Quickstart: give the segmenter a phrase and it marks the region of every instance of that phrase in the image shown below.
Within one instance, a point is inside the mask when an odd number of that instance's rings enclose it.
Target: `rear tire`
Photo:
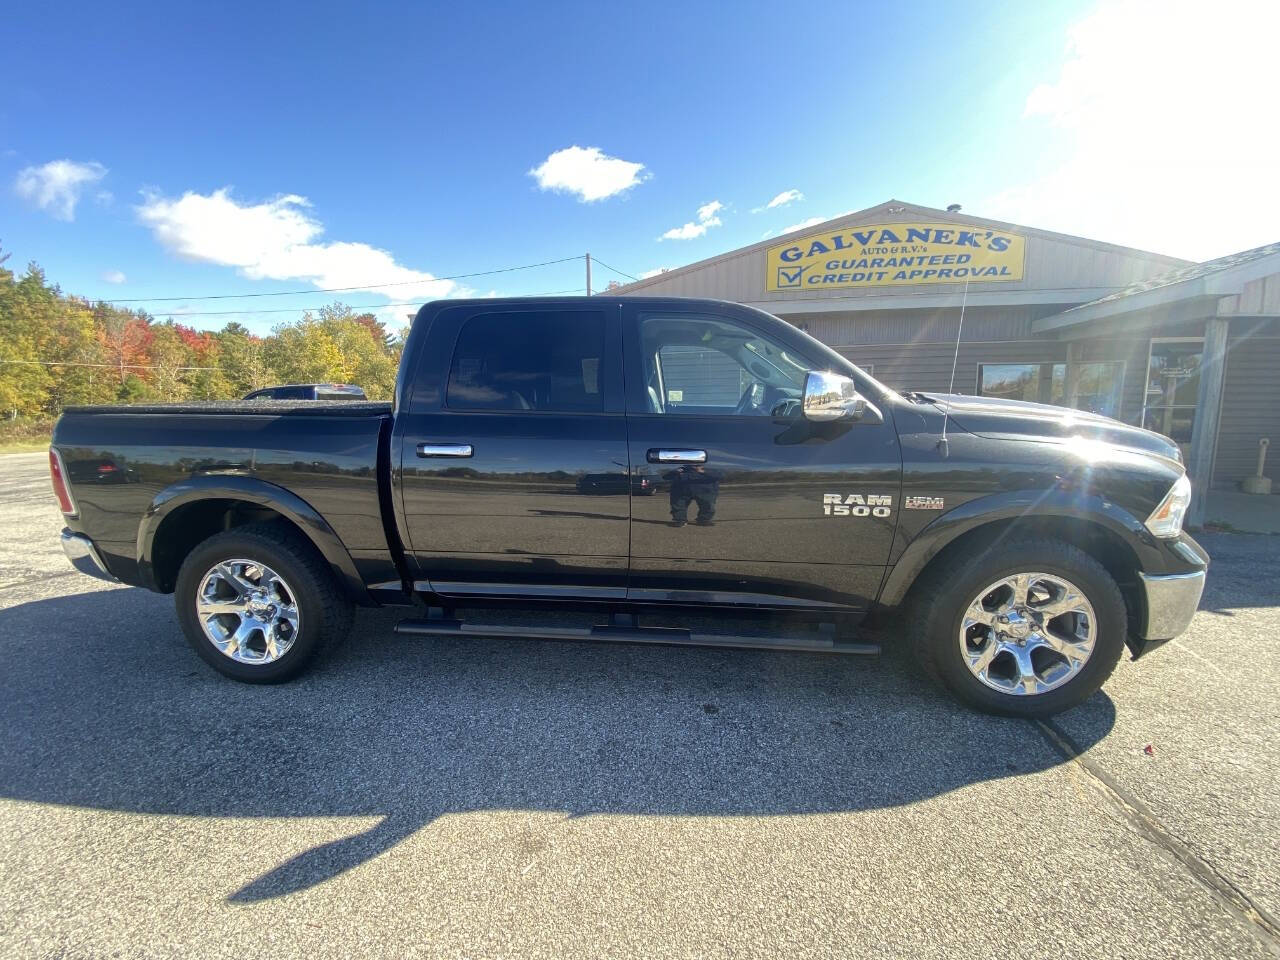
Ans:
[[[1124,651],[1127,622],[1125,601],[1113,578],[1097,560],[1070,544],[1048,538],[991,543],[975,553],[958,553],[925,573],[904,613],[917,658],[924,670],[965,704],[987,713],[1040,718],[1074,707],[1095,693],[1110,676]]]
[[[316,548],[284,523],[249,524],[211,537],[192,550],[179,569],[175,590],[176,613],[189,644],[207,664],[231,679],[252,683],[275,683],[290,679],[307,667],[324,647],[349,633],[354,609]]]

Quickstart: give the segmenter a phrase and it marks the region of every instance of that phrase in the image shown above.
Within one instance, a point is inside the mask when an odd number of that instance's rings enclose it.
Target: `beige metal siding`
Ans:
[[[959,304],[944,309],[912,311],[856,311],[819,314],[787,315],[786,320],[802,327],[812,336],[834,346],[861,344],[915,344],[927,348],[936,343],[954,344],[960,320]],[[1009,340],[1043,340],[1031,332],[1031,322],[1043,313],[1045,308],[1014,307],[1010,308],[971,308],[965,311],[963,339],[988,341]]]
[[[1104,287],[1121,288],[1130,283],[1162,273],[1186,261],[1107,244],[908,205],[882,205],[820,226],[823,232],[837,233],[860,224],[917,222],[924,221],[950,223],[966,228],[1000,227],[1027,237],[1024,280],[1018,281],[971,283],[970,293],[986,290],[1014,293],[1047,290],[1094,290]],[[784,291],[766,292],[766,253],[770,246],[789,241],[782,236],[624,287],[623,293],[641,295],[703,297],[755,303],[813,301],[892,296],[908,302],[912,297],[953,293],[958,296],[965,285],[957,283],[925,284],[909,286],[853,288],[796,294]],[[796,239],[815,235],[819,227],[790,235]],[[903,207],[902,212],[888,213],[885,206]]]

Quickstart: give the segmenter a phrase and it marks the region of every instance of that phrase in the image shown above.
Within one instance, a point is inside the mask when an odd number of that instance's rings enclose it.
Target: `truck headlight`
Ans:
[[[1184,473],[1178,478],[1162,501],[1145,521],[1145,525],[1152,534],[1161,538],[1175,538],[1180,534],[1186,512],[1190,503],[1191,495],[1191,486],[1188,476]]]

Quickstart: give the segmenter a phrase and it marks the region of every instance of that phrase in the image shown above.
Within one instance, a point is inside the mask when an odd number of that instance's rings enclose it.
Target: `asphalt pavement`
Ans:
[[[428,640],[393,636],[394,611],[360,611],[352,637],[302,679],[280,687],[240,686],[209,671],[181,640],[171,599],[74,575],[62,556],[43,455],[0,456],[0,956],[401,957],[1260,957],[1280,955],[1280,537],[1206,535],[1214,561],[1203,605],[1189,634],[1137,664],[1126,662],[1093,700],[1047,725],[971,714],[922,682],[903,657],[867,658],[524,641]]]

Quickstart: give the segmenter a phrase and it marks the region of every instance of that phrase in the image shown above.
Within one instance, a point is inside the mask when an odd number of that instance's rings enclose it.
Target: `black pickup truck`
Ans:
[[[205,405],[69,408],[56,425],[50,457],[68,557],[84,572],[174,595],[186,637],[205,662],[237,680],[270,682],[293,676],[326,644],[349,631],[353,604],[407,604],[421,609],[396,630],[425,635],[521,636],[865,653],[902,638],[930,674],[975,708],[1020,715],[1050,714],[1079,702],[1107,680],[1127,644],[1135,657],[1186,629],[1198,605],[1209,557],[1181,528],[1191,490],[1175,444],[1160,435],[1068,409],[955,395],[894,392],[799,329],[755,309],[717,301],[596,297],[435,302],[421,308],[406,344],[393,403],[256,401]],[[458,620],[458,612],[512,604],[535,609],[517,625]],[[547,614],[565,605],[599,612],[591,626],[563,626]]]

